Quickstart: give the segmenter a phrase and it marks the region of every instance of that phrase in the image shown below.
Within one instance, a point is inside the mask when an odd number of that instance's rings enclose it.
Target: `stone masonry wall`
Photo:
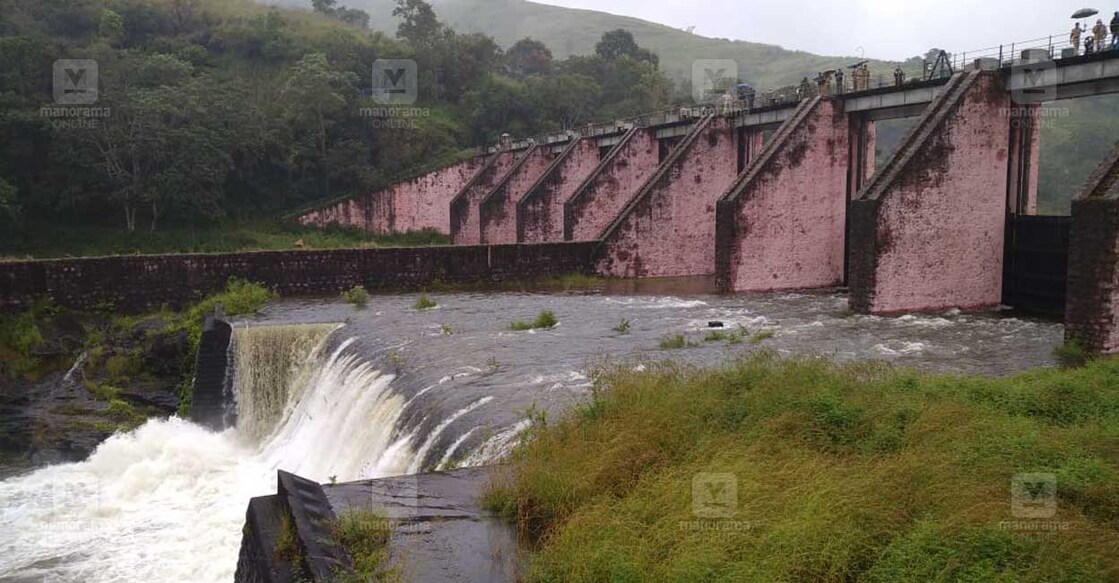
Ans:
[[[1083,191],[1072,203],[1072,223],[1069,249],[1065,323],[1066,339],[1079,342],[1088,348],[1103,353],[1119,353],[1119,142],[1088,179]]]
[[[580,139],[574,147],[564,158],[551,174],[545,177],[536,189],[522,198],[521,207],[518,212],[518,237],[520,242],[531,243],[562,241],[564,237],[563,209],[564,205],[600,162],[597,140],[593,137]]]
[[[305,213],[298,218],[299,223],[322,227],[332,223],[355,227],[380,234],[403,233],[411,230],[434,229],[445,234],[450,234],[449,202],[481,168],[485,161],[484,157],[478,156],[391,186],[376,192],[356,197]]]
[[[454,246],[306,251],[280,251],[210,254],[154,255],[0,262],[0,309],[18,309],[28,306],[37,299],[46,297],[61,306],[87,310],[108,303],[123,311],[137,311],[166,305],[178,306],[223,289],[230,278],[240,278],[264,284],[284,296],[337,294],[358,284],[372,290],[416,289],[434,282],[463,283],[525,279],[573,273],[592,273],[594,243],[555,243],[534,245]]]
[[[517,204],[524,195],[536,182],[559,154],[553,152],[551,146],[538,146],[529,154],[506,179],[502,185],[495,189],[480,203],[481,238],[482,244],[511,244],[517,242]]]
[[[606,164],[598,174],[591,177],[590,182],[565,205],[565,239],[577,241],[594,240],[598,238],[659,165],[658,141],[653,128],[639,128],[629,141],[619,145],[612,161]]]
[[[736,150],[735,133],[728,118],[714,118],[699,133],[674,162],[670,159],[664,163],[671,165],[661,179],[638,200],[605,239],[598,264],[599,274],[616,277],[662,277],[712,275],[715,270],[715,204],[736,177]]]
[[[974,309],[998,305],[1001,300],[1008,164],[1009,98],[996,74],[970,73],[978,76],[957,101],[933,108],[925,114],[932,122],[930,135],[919,143],[903,144],[898,152],[909,149],[897,175],[876,198],[858,199],[852,205],[852,308],[876,314],[936,310],[953,307]]]
[[[477,245],[481,243],[481,232],[479,216],[479,202],[500,182],[516,163],[517,157],[513,151],[504,151],[494,154],[496,158],[475,177],[472,182],[456,195],[450,206],[450,232],[453,243],[461,245]]]
[[[830,287],[840,285],[843,279],[848,162],[848,121],[840,105],[832,100],[821,100],[781,143],[773,144],[773,155],[758,162],[765,166],[746,170],[758,172],[735,198],[721,203],[719,221],[728,223],[720,232],[719,248],[729,247],[729,260],[720,279],[724,287],[732,291],[757,291]]]

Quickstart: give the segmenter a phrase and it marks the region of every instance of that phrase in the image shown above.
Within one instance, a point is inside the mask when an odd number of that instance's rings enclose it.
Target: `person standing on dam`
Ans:
[[[1083,30],[1080,26],[1080,22],[1077,22],[1072,30],[1070,34],[1070,42],[1072,46],[1075,50],[1077,54],[1079,54],[1081,41],[1081,37]]]
[[[1106,44],[1105,44],[1108,32],[1108,27],[1104,25],[1102,19],[1098,19],[1096,25],[1091,29],[1094,37],[1094,43],[1097,51],[1102,51],[1106,50]]]
[[[1119,11],[1116,11],[1113,18],[1110,22],[1110,30],[1112,35],[1111,50],[1119,49]]]

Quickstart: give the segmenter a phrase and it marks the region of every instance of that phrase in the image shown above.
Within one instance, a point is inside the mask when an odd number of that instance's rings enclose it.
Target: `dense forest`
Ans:
[[[180,226],[201,227],[237,217],[275,215],[311,201],[364,192],[414,168],[454,158],[494,142],[502,131],[522,136],[667,107],[674,98],[673,86],[657,69],[657,57],[620,30],[603,36],[595,55],[556,60],[542,43],[526,39],[505,50],[481,34],[459,34],[443,25],[423,0],[399,0],[394,12],[400,23],[396,39],[367,28],[372,15],[325,0],[315,0],[314,12],[267,7],[243,0],[79,0],[63,3],[32,0],[3,0],[0,22],[0,244],[19,249],[22,240],[59,226],[94,225],[137,232]],[[379,127],[363,113],[371,109],[371,66],[378,58],[409,58],[418,62],[421,114],[402,127]],[[54,66],[58,59],[96,60],[100,91],[95,104],[85,107],[55,105]]]

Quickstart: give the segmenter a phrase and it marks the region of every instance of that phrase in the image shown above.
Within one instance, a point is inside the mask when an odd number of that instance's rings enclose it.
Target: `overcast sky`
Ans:
[[[1069,16],[1078,9],[1089,7],[1099,8],[1106,24],[1119,6],[1119,0],[1112,0],[1110,5],[1095,5],[1085,0],[854,0],[845,1],[808,0],[531,0],[540,3],[603,11],[640,18],[678,28],[695,26],[695,32],[707,36],[776,44],[792,49],[827,55],[860,56],[897,60],[917,55],[934,46],[955,53],[1058,34],[1065,38],[1073,23]]]

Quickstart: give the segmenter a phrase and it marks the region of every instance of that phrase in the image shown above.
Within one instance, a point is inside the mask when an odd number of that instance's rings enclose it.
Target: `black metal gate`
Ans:
[[[1018,309],[1060,316],[1064,315],[1066,288],[1069,238],[1072,217],[1062,216],[1012,216],[1008,218],[1006,238],[1003,286],[1003,303]]]

